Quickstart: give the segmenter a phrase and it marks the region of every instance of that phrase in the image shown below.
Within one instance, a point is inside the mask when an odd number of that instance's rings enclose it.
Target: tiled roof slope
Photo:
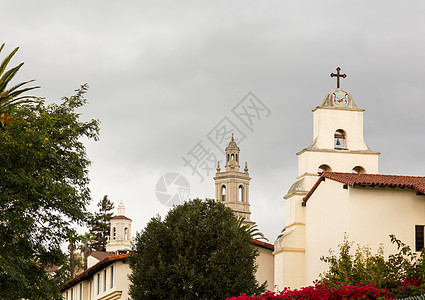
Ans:
[[[123,260],[131,255],[131,253],[126,253],[124,254],[116,255],[107,257],[100,261],[96,264],[82,273],[68,281],[63,285],[62,285],[60,289],[62,292],[75,285],[82,281],[87,279],[94,275],[97,272],[110,265],[113,261]]]
[[[130,220],[131,222],[131,219],[127,217],[122,215],[117,215],[119,216],[116,216],[110,219],[113,220],[120,220],[118,219],[126,220]]]
[[[417,191],[421,193],[425,193],[425,177],[413,176],[390,175],[378,174],[361,174],[353,173],[331,172],[323,172],[316,183],[310,190],[307,195],[303,199],[303,205],[308,200],[320,183],[326,178],[327,178],[346,184],[350,186],[372,186],[399,188],[409,188]]]
[[[113,256],[117,255],[113,252],[97,251],[92,251],[90,255],[97,259],[98,260],[102,260],[107,257]]]
[[[258,239],[253,239],[251,240],[253,244],[267,249],[274,250],[274,245],[272,244],[257,240]]]

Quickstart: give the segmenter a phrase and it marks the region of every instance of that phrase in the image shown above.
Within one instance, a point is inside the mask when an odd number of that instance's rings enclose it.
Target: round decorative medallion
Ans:
[[[347,105],[348,101],[348,94],[345,92],[340,90],[333,93],[332,98],[333,98],[333,102],[336,106],[341,107],[343,107]]]

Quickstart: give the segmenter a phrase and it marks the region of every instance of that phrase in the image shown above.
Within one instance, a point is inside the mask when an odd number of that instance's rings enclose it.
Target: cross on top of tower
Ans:
[[[337,77],[337,88],[340,88],[340,77],[345,78],[348,76],[345,74],[340,74],[340,72],[341,68],[339,67],[336,68],[337,72],[335,75],[335,73],[331,73],[330,76],[333,77]]]

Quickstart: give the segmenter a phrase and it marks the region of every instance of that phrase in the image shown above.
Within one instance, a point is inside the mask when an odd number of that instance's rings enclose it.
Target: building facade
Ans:
[[[366,144],[363,134],[363,109],[358,108],[349,92],[341,88],[330,90],[319,107],[313,108],[313,140],[310,146],[298,152],[298,172],[297,179],[284,197],[286,201],[286,222],[283,235],[275,241],[275,282],[279,291],[286,287],[296,288],[312,284],[327,267],[319,258],[329,254],[329,249],[337,249],[345,234],[357,243],[377,248],[379,243],[383,243],[388,252],[395,248],[389,243],[389,234],[394,234],[414,248],[415,242],[415,227],[425,224],[425,201],[421,185],[412,186],[415,180],[425,183],[425,177],[418,177],[383,175],[369,175],[378,173],[378,158],[380,153],[372,150]]]

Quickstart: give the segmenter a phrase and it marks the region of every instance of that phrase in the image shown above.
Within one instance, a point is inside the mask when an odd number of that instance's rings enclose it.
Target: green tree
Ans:
[[[88,266],[88,256],[91,254],[92,250],[92,243],[96,241],[95,240],[94,236],[90,233],[86,232],[84,235],[80,235],[79,239],[81,243],[78,248],[79,249],[81,250],[83,257],[83,265],[84,271],[87,270]]]
[[[99,211],[95,213],[92,217],[90,221],[90,232],[93,236],[92,248],[98,251],[106,251],[106,246],[107,240],[110,235],[110,220],[113,216],[114,204],[109,200],[107,194],[97,204]]]
[[[352,249],[353,244],[345,235],[343,243],[339,245],[339,251],[330,250],[330,256],[320,258],[329,265],[329,269],[320,276],[326,282],[336,284],[345,283],[349,285],[367,284],[371,284],[379,288],[384,288],[389,289],[397,298],[425,293],[425,250],[419,256],[415,253],[411,251],[410,247],[399,240],[392,234],[390,237],[392,243],[396,244],[398,248],[398,253],[391,254],[386,259],[382,245],[374,255],[369,247],[358,245],[354,252]]]
[[[20,47],[17,47],[4,59],[0,65],[0,107],[11,106],[20,103],[26,102],[31,99],[35,99],[34,96],[21,95],[26,92],[40,87],[39,86],[29,87],[19,89],[19,88],[35,80],[26,81],[15,85],[9,88],[8,86],[12,80],[24,63],[22,62],[17,66],[10,69],[6,71],[6,69],[13,56],[14,56]],[[0,52],[4,49],[5,44],[3,43],[0,47]]]
[[[47,104],[41,99],[35,99],[33,103],[22,103],[18,105],[4,106],[3,111],[11,119],[4,130],[0,130],[0,212],[0,286],[0,299],[49,299],[59,297],[59,287],[56,281],[50,280],[44,269],[56,265],[61,265],[67,260],[60,247],[66,241],[72,226],[76,224],[82,225],[87,219],[86,207],[90,201],[90,192],[87,186],[89,181],[88,172],[89,161],[81,138],[97,139],[99,129],[97,120],[84,121],[80,120],[80,115],[76,110],[86,104],[85,93],[88,85],[84,85],[71,97],[64,97],[61,104]]]
[[[239,222],[230,209],[222,204],[210,199],[203,201],[199,199],[194,199],[171,209],[163,221],[159,216],[152,218],[143,231],[137,234],[135,241],[135,251],[128,261],[133,273],[129,276],[131,282],[129,291],[133,299],[221,299],[242,294],[261,293],[265,288],[265,282],[260,287],[255,277],[256,266],[255,262],[258,252],[251,243],[251,237],[247,227],[241,227]]]

